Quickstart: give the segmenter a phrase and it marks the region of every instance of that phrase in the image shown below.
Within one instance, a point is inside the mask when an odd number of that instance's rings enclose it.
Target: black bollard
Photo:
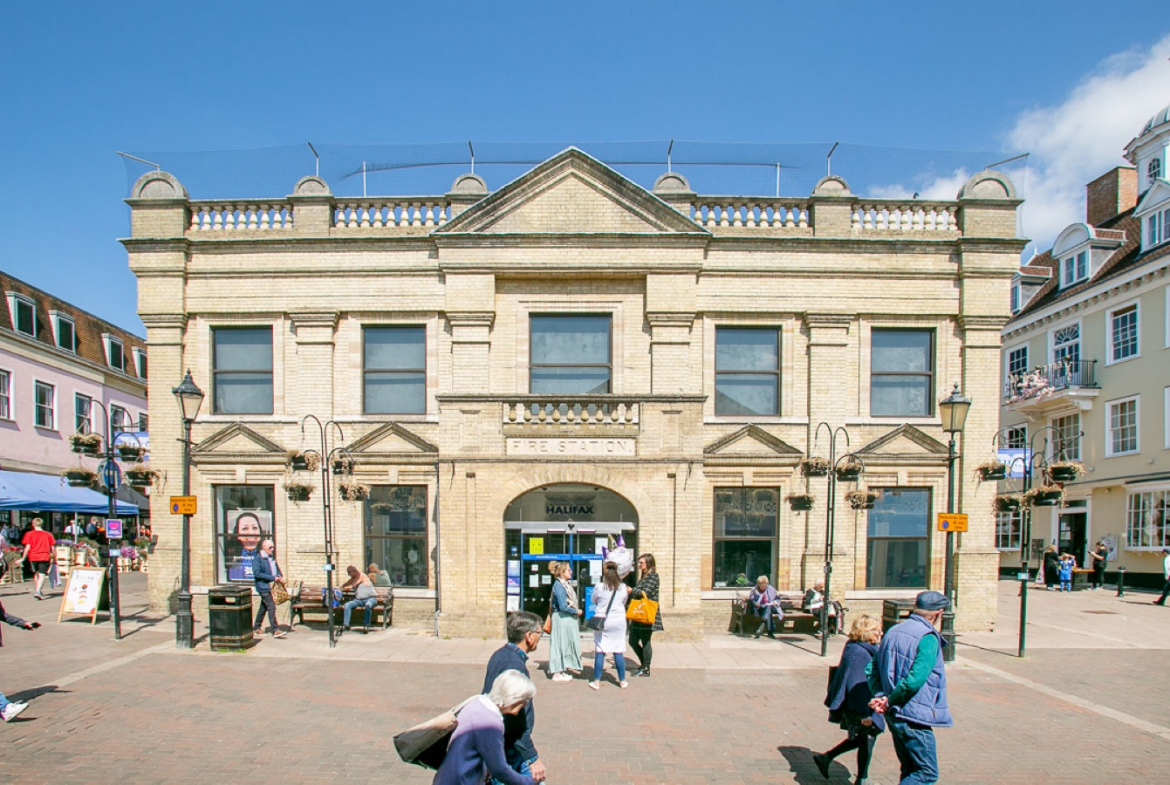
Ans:
[[[1118,587],[1117,592],[1117,596],[1120,597],[1124,596],[1124,589],[1125,569],[1122,565],[1118,570],[1118,577],[1117,581]]]

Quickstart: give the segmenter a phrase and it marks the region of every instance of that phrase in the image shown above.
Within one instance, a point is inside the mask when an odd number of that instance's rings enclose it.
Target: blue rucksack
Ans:
[[[334,608],[340,607],[343,596],[340,589],[335,588],[333,591],[334,595],[332,606]],[[322,588],[321,595],[322,604],[326,604],[326,599],[328,592],[328,588]]]

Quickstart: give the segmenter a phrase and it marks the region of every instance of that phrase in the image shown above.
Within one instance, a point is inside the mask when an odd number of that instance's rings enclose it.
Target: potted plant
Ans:
[[[1075,481],[1085,472],[1085,468],[1082,463],[1070,461],[1058,461],[1048,465],[1047,470],[1049,476],[1053,482],[1062,483]]]
[[[859,478],[864,468],[860,460],[850,457],[845,462],[838,465],[836,469],[836,476],[838,481],[847,482],[856,482]]]
[[[808,477],[822,477],[827,475],[830,465],[828,460],[824,458],[815,456],[811,456],[800,462],[800,466],[803,476]]]
[[[814,495],[803,493],[795,493],[787,496],[785,500],[789,502],[792,511],[807,511],[813,509]]]
[[[1008,493],[996,495],[994,504],[996,512],[1004,513],[1018,511],[1021,507],[1023,502],[1023,498],[1020,494]]]
[[[1063,490],[1060,486],[1054,485],[1040,485],[1028,491],[1024,496],[1025,502],[1031,506],[1057,506],[1061,501],[1063,497]]]
[[[135,463],[140,462],[145,454],[145,449],[137,445],[131,444],[121,444],[116,446],[116,450],[118,453],[119,459],[125,462]]]
[[[346,457],[333,458],[332,465],[332,473],[337,476],[350,475],[354,472],[355,462],[352,458]]]
[[[71,487],[90,487],[98,482],[98,478],[95,471],[82,467],[74,467],[63,470],[62,475]]]
[[[351,483],[341,482],[338,487],[339,494],[342,500],[354,502],[368,500],[371,490],[369,485],[358,483]]]
[[[127,480],[132,486],[141,487],[146,487],[152,485],[155,480],[162,476],[158,470],[154,470],[141,463],[137,463],[129,467],[125,472],[125,476]]]
[[[292,471],[317,471],[320,467],[320,457],[314,452],[304,452],[297,450],[291,450],[286,453],[286,460],[287,464]]]
[[[294,482],[290,482],[285,485],[287,495],[289,500],[295,503],[306,501],[310,499],[314,486],[307,484]]]
[[[1008,465],[997,460],[993,460],[977,466],[976,470],[980,477],[981,481],[985,481],[1002,480],[1006,479],[1008,471]]]
[[[91,455],[95,455],[101,447],[102,441],[100,434],[90,433],[74,433],[70,438],[72,451],[79,454]]]
[[[846,493],[845,498],[846,500],[854,510],[868,510],[873,508],[877,500],[882,494],[878,491],[867,489],[859,489]]]

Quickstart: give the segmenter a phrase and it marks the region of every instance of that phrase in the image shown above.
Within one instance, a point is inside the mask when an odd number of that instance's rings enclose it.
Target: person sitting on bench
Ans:
[[[824,587],[824,579],[818,579],[813,586],[805,592],[802,602],[802,609],[819,617],[825,604]],[[844,629],[844,609],[836,599],[830,599],[828,611],[830,630],[838,634],[842,633]]]
[[[364,619],[363,632],[368,632],[373,609],[377,603],[377,596],[370,578],[353,565],[346,567],[350,579],[340,587],[343,592],[354,590],[354,598],[346,602],[343,607],[343,630],[350,631],[352,611],[359,606],[364,606]]]
[[[783,611],[779,597],[775,589],[769,585],[769,580],[767,576],[761,575],[748,597],[748,609],[757,617],[761,618],[754,635],[758,639],[765,630],[769,638],[773,638],[777,620],[783,620]]]

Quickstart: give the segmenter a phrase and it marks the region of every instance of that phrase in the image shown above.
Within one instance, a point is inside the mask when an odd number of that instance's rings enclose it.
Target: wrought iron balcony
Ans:
[[[1096,360],[1081,360],[1073,361],[1063,360],[1033,370],[1012,375],[1005,381],[1004,396],[1004,403],[1008,405],[1042,401],[1066,392],[1081,389],[1099,389],[1095,377]]]

